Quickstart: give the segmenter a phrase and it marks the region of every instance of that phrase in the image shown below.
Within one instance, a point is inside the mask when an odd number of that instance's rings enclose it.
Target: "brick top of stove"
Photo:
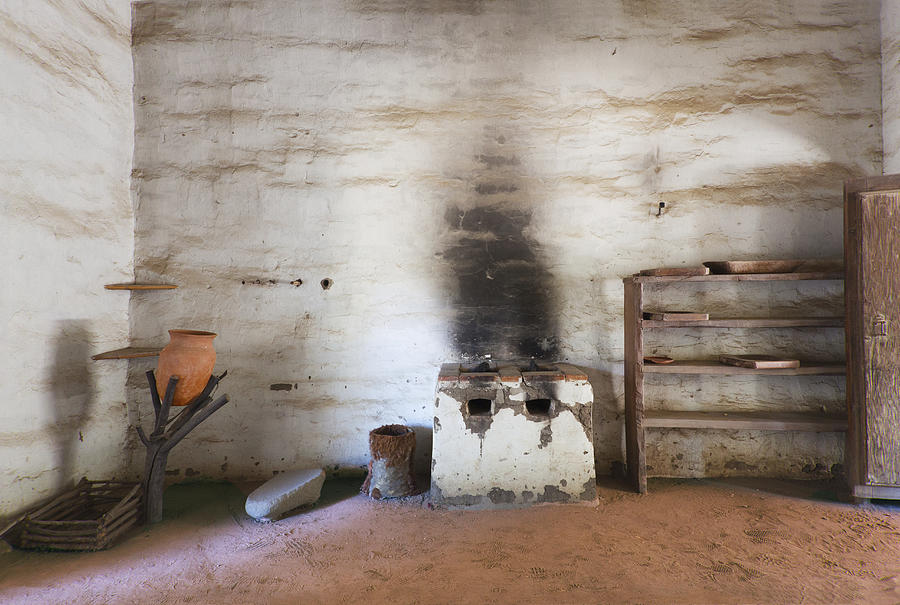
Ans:
[[[531,365],[512,362],[494,362],[491,368],[484,372],[480,366],[476,371],[469,371],[458,363],[448,363],[441,365],[438,382],[518,382],[523,380],[528,381],[565,381],[569,382],[584,381],[588,379],[585,372],[573,365],[564,363],[554,363],[542,364],[538,370],[530,370]]]

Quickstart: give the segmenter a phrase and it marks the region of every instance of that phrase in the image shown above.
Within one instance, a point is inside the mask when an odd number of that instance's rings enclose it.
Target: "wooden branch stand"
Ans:
[[[227,375],[227,371],[218,377],[212,375],[203,391],[184,408],[182,412],[170,421],[168,417],[178,380],[178,376],[171,376],[164,397],[160,399],[153,370],[146,373],[150,387],[155,416],[154,429],[148,437],[139,425],[137,429],[138,435],[147,449],[143,482],[145,503],[145,523],[155,523],[162,520],[162,506],[166,464],[169,452],[191,431],[229,401],[228,395],[223,395],[213,401],[211,394],[220,381]]]

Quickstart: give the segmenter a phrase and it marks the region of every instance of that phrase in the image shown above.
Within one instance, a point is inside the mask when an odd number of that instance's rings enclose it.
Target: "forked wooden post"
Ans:
[[[149,382],[155,417],[153,432],[148,437],[139,425],[137,429],[138,435],[147,449],[143,482],[145,502],[145,518],[147,523],[155,523],[161,521],[165,472],[168,454],[187,434],[229,401],[228,395],[224,395],[213,401],[211,394],[220,381],[227,375],[227,371],[219,376],[211,376],[204,390],[184,408],[182,412],[170,421],[168,417],[179,377],[171,376],[164,397],[160,400],[154,372],[150,370],[146,374]]]
[[[636,491],[644,494],[647,490],[646,466],[644,446],[643,409],[643,359],[642,310],[643,284],[633,278],[624,278],[625,368],[625,417],[626,467],[628,478]]]

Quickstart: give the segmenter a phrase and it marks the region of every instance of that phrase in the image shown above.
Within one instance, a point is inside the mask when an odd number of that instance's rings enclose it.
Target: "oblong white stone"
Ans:
[[[272,520],[276,519],[286,512],[300,506],[316,502],[319,498],[325,478],[324,469],[299,469],[282,473],[274,477],[255,490],[249,495],[245,504],[245,509],[248,515],[260,520]]]

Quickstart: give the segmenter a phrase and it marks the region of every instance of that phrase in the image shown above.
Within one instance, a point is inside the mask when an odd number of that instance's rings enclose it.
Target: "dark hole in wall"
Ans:
[[[467,403],[467,413],[471,416],[489,416],[491,413],[492,402],[490,399],[480,398],[469,399]]]
[[[540,398],[538,399],[526,400],[526,412],[530,415],[549,416],[551,408],[551,399]]]

